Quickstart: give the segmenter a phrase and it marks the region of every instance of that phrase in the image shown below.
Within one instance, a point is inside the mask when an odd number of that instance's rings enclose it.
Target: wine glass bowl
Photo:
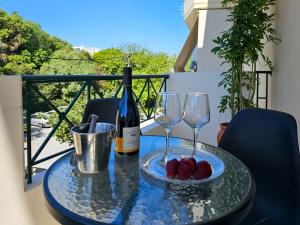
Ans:
[[[179,97],[177,93],[173,92],[160,92],[157,97],[155,104],[155,110],[154,117],[155,121],[159,123],[161,126],[165,128],[166,132],[166,147],[162,160],[164,166],[166,163],[166,158],[169,151],[169,134],[176,123],[180,122],[181,118],[181,110],[180,106]]]
[[[158,122],[162,127],[172,129],[175,125],[177,122],[178,121],[174,121],[170,116],[161,114],[162,115],[157,115],[156,119],[155,117],[156,122]]]
[[[192,157],[194,157],[196,150],[196,141],[198,134],[199,130],[204,126],[210,121],[210,114],[209,99],[207,93],[202,93],[192,92],[187,94],[185,99],[183,113],[183,119],[193,130],[193,137],[194,145],[192,155]]]

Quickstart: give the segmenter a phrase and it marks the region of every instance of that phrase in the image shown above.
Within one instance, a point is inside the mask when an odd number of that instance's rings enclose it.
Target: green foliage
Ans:
[[[5,66],[3,66],[3,73],[8,75],[19,74],[33,74],[35,69],[35,65],[30,56],[28,51],[27,50],[23,50],[22,53],[26,56],[16,55],[10,55],[6,57],[7,62]]]
[[[134,44],[128,44],[116,48],[112,48],[103,50],[98,52],[93,55],[94,60],[97,65],[97,72],[100,74],[122,74],[125,61],[125,55],[130,54],[134,74],[161,74],[170,72],[176,57],[174,56],[171,57],[165,53],[155,53],[147,49]]]
[[[119,74],[119,75],[123,73],[124,61],[124,53],[121,49],[117,48],[108,48],[110,49],[105,49],[94,54],[93,56],[94,62],[97,64],[96,69],[98,74],[108,75]],[[101,93],[101,97],[109,97],[113,96],[115,91],[117,88],[119,84],[119,82],[115,81],[98,81],[100,82],[95,82],[98,87],[99,92]]]
[[[50,60],[44,63],[43,64],[39,71],[39,74],[46,75],[51,75],[62,74],[66,75],[87,74],[95,74],[96,72],[95,66],[90,56],[86,52],[82,52],[76,51],[71,48],[64,48],[54,52]],[[56,107],[68,105],[72,98],[75,94],[73,89],[74,85],[73,83],[69,84],[70,83],[56,83],[42,84],[38,85],[38,88]],[[39,96],[35,95],[36,100],[33,104],[33,111],[41,110],[45,111],[52,110]]]
[[[88,53],[80,51],[76,51],[71,48],[64,48],[54,52],[51,58],[55,58],[44,63],[40,69],[39,74],[58,74],[65,75],[74,74],[72,75],[81,74],[96,74],[96,67]]]
[[[78,99],[76,103],[75,103],[73,107],[67,115],[68,119],[73,123],[76,124],[80,124],[85,106],[87,102],[87,97],[85,93],[83,93]],[[70,132],[71,126],[70,124],[65,121],[63,121],[55,133],[56,139],[60,141],[61,142],[67,142],[72,145],[73,139]],[[63,95],[63,100],[67,102],[67,104],[71,104],[70,103],[75,95],[75,94],[80,88],[80,84],[76,83],[72,83],[72,84],[62,89]],[[57,113],[55,113],[50,116],[49,121],[50,126],[52,126],[52,127],[59,121],[59,117]],[[66,111],[66,107],[61,107],[59,108],[63,113],[65,109]]]
[[[116,48],[108,48],[110,49],[105,49],[94,54],[93,57],[94,60],[97,65],[97,70],[98,74],[122,74],[122,69],[124,65],[124,54],[120,49]]]
[[[116,48],[112,48],[104,50],[94,54],[93,58],[98,67],[97,71],[102,74],[122,74],[125,61],[125,56],[130,53],[130,58],[133,70],[133,75],[144,75],[165,74],[170,72],[176,59],[175,55],[170,57],[170,56],[164,52],[155,53],[148,49],[142,47],[135,44],[126,44]],[[146,110],[152,107],[155,97],[155,92],[152,88],[154,87],[158,92],[158,90],[161,84],[161,79],[153,79],[153,86],[149,85],[150,93],[150,98],[148,101],[146,94],[142,95],[140,101],[143,106]],[[120,82],[112,81],[102,81],[97,83],[100,89],[99,90],[104,97],[112,97],[114,94]],[[138,97],[139,96],[143,88],[145,80],[133,80],[133,89]],[[140,112],[142,112],[142,108],[140,106]],[[120,98],[121,92],[119,96]]]
[[[219,85],[227,89],[228,95],[222,97],[219,107],[220,112],[224,112],[227,108],[231,109],[233,115],[238,111],[244,108],[252,107],[256,86],[256,63],[261,58],[273,71],[273,65],[269,58],[264,55],[263,50],[266,43],[271,42],[277,43],[279,40],[276,38],[275,31],[272,26],[275,14],[269,13],[271,8],[277,2],[274,0],[223,0],[222,4],[225,8],[231,4],[233,5],[227,20],[233,25],[214,40],[217,46],[211,50],[215,54],[227,64],[231,67],[229,70],[221,74],[223,78]],[[246,66],[250,67],[250,72],[244,72],[245,65]],[[246,96],[242,93],[246,88],[247,94]]]
[[[97,72],[103,74],[122,74],[124,65],[124,56],[130,51],[134,75],[141,74],[158,74],[169,73],[176,57],[170,57],[164,53],[154,53],[147,49],[134,45],[128,45],[115,48],[106,49],[94,54],[93,57],[97,68]],[[96,92],[92,90],[91,95],[97,97],[113,97],[120,82],[114,81],[100,81],[94,83],[100,94],[100,96],[96,95]],[[158,91],[161,84],[161,79],[153,79],[153,86],[149,84],[150,99],[147,99],[147,91],[148,86],[144,89],[144,93],[141,97],[140,101],[147,114],[153,106],[155,94],[153,87]],[[68,115],[68,117],[75,125],[81,122],[84,106],[86,103],[86,92],[80,98]],[[59,99],[64,102],[69,104],[71,102],[72,98],[80,88],[79,83],[73,83],[65,87],[56,88],[61,90]],[[66,141],[72,144],[72,138],[69,131],[70,127],[68,123],[62,121],[62,124],[55,133],[57,139],[64,142]],[[145,80],[133,80],[133,89],[136,95],[139,96],[145,84]],[[52,126],[57,122],[58,116],[54,115],[50,121]],[[141,116],[144,120],[146,116],[144,110],[139,106]],[[118,96],[121,97],[121,91]]]
[[[44,32],[39,25],[32,22],[23,20],[17,13],[8,14],[0,9],[0,74],[32,74],[36,76],[41,75],[53,75],[62,74],[66,75],[87,74],[122,74],[125,63],[124,56],[130,52],[134,75],[141,74],[162,74],[170,72],[176,58],[175,56],[170,57],[165,53],[156,53],[134,44],[128,44],[118,47],[103,50],[95,54],[91,57],[87,52],[77,51],[73,50],[70,44]],[[63,112],[70,103],[83,83],[77,82],[70,83],[66,82],[59,83],[33,84],[44,96]],[[99,81],[92,84],[98,89],[97,93],[92,87],[91,92],[92,98],[105,97],[113,97],[120,83],[119,81]],[[155,94],[153,87],[158,91],[161,84],[161,79],[153,79],[153,84],[145,85],[144,93],[141,97],[140,101],[147,114],[153,105]],[[80,124],[84,107],[87,102],[87,94],[85,91],[79,98],[67,116],[74,124]],[[39,112],[45,112],[53,110],[37,93],[33,92],[30,104],[32,113]],[[59,141],[71,143],[70,126],[67,122],[63,122],[54,135]],[[146,80],[135,80],[133,83],[133,89],[138,97],[141,93]],[[59,119],[57,113],[53,113],[50,117],[49,122],[51,126],[55,125]],[[140,109],[141,114],[145,119],[145,114],[141,106]],[[151,98],[147,99],[148,86]]]
[[[14,12],[10,15],[0,9],[0,64],[1,68],[0,73],[5,74],[32,74],[41,67],[41,66],[54,51],[63,47],[70,46],[70,44],[50,35],[43,31],[40,26],[32,22],[23,20],[21,16]]]

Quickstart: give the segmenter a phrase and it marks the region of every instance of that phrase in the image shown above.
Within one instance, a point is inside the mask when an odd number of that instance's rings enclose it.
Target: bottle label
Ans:
[[[134,152],[138,150],[139,150],[140,140],[140,126],[135,126],[137,127],[129,127],[123,128],[123,138],[119,137],[116,137],[115,142],[115,151],[118,152],[127,153]]]

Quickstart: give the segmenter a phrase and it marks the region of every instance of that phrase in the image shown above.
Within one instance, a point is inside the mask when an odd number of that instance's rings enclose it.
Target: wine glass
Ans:
[[[192,157],[194,157],[196,152],[196,141],[199,130],[210,121],[210,112],[208,95],[204,93],[200,93],[192,92],[187,94],[185,99],[183,113],[183,119],[193,130],[193,148]]]
[[[166,161],[167,155],[169,151],[169,134],[171,130],[175,125],[176,123],[180,122],[181,118],[181,110],[178,93],[172,92],[160,92],[157,97],[155,107],[155,112],[154,117],[155,121],[159,123],[161,126],[165,128],[166,132],[166,147],[162,160],[163,165],[166,165]]]

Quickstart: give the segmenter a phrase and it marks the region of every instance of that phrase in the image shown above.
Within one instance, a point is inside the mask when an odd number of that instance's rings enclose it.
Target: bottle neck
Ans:
[[[133,85],[132,84],[132,68],[130,67],[124,67],[123,83],[124,87],[129,86]]]
[[[123,88],[123,92],[126,92],[131,93],[132,91],[132,85],[125,85],[124,83]]]

